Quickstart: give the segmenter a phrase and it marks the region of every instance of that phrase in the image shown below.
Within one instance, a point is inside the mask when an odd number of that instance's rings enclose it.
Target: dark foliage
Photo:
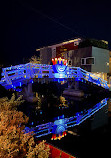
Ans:
[[[90,46],[94,46],[99,48],[108,49],[108,44],[107,44],[104,42],[100,40],[91,39],[87,39],[85,40],[79,44],[79,48],[89,47]]]

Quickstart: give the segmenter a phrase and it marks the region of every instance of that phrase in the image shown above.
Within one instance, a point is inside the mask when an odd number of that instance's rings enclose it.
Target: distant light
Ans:
[[[40,49],[36,49],[36,51],[40,51]]]
[[[33,125],[34,123],[35,122],[30,123]]]
[[[33,80],[32,83],[34,83]]]
[[[107,63],[106,63],[108,67],[109,65],[108,61]]]

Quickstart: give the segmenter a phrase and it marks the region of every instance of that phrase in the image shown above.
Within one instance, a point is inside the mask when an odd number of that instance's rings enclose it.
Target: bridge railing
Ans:
[[[40,64],[31,64],[33,73],[36,78],[42,78],[46,76],[50,78],[54,78],[54,72],[52,68],[52,65]]]
[[[101,86],[107,89],[108,89],[107,81],[106,81],[99,77],[95,75],[94,74],[82,69],[83,68],[77,67],[70,67],[70,69],[69,67],[67,71],[68,75],[68,78],[72,78],[85,79],[85,80],[93,83],[99,86]]]
[[[18,65],[5,68],[2,69],[2,75],[1,73],[2,77],[1,79],[4,83],[6,80],[7,84],[12,84],[12,80],[20,78],[23,78],[25,74],[25,71],[24,64],[20,65]]]
[[[82,73],[85,75],[86,73],[86,75],[85,79],[90,82],[92,82],[97,85],[100,86],[105,87],[103,88],[108,88],[107,81],[97,76],[92,73],[86,71],[80,68]]]
[[[54,78],[54,72],[52,68],[52,65],[40,64],[26,63],[28,64],[23,64],[9,67],[5,68],[2,69],[2,75],[3,77],[1,79],[2,82],[5,82],[10,85],[12,84],[12,80],[23,78],[22,79],[38,78],[42,78],[46,77],[50,78]],[[101,78],[100,78],[92,73],[86,71],[79,67],[67,67],[66,72],[66,78],[77,78],[78,80],[82,79],[86,79],[85,80],[93,83],[99,86],[101,86],[107,89],[108,89],[107,81],[106,81]]]
[[[27,63],[29,64],[25,64],[13,66],[5,68],[2,69],[2,76],[1,81],[4,82],[5,82],[6,80],[7,84],[12,84],[12,80],[16,79],[25,78],[23,79],[38,78],[42,78],[46,76],[50,78],[54,78],[54,73],[52,69],[52,65],[37,64]]]

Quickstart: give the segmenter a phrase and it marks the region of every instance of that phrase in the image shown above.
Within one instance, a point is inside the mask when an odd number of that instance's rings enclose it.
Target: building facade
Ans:
[[[78,49],[78,47],[79,43],[83,40],[81,38],[77,38],[72,40],[67,41],[57,44],[45,47],[39,49],[40,53],[40,57],[42,65],[43,64],[47,64],[51,63],[51,59],[57,57],[63,57],[66,52],[72,50]],[[37,50],[38,52],[38,49]]]
[[[109,65],[111,65],[111,61],[110,56],[111,56],[108,49],[106,47],[100,48],[98,47],[107,46],[108,44],[108,42],[103,40],[100,41],[96,40],[91,40],[92,43],[89,44],[90,40],[86,40],[81,38],[75,38],[75,39],[67,41],[57,44],[41,48],[40,49],[40,55],[41,63],[44,64],[51,64],[51,59],[57,57],[62,57],[68,60],[68,66],[71,66],[80,67],[88,71],[93,73],[99,77],[103,78],[103,79],[107,80],[107,74],[109,74]],[[88,44],[94,45],[96,46],[87,46]],[[110,68],[110,72],[111,74],[111,70]],[[83,45],[86,44],[85,46]],[[81,45],[82,47],[79,46]],[[110,63],[109,61],[110,58]]]
[[[51,63],[52,55],[52,49],[48,47],[43,47],[45,48],[41,48],[40,51],[40,56],[41,64],[50,64]]]
[[[91,72],[98,76],[99,77],[103,78],[103,79],[107,80],[107,73],[109,73],[109,50],[105,49],[92,46],[88,47],[82,48],[80,48],[76,50],[72,50],[67,52],[64,54],[64,58],[68,59],[68,66],[71,66],[80,67],[86,70],[87,71]]]
[[[109,74],[111,77],[111,50],[109,53]]]

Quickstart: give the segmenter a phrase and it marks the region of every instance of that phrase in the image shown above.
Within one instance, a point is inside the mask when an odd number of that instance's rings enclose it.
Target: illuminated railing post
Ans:
[[[6,80],[7,84],[11,85],[12,83],[11,79],[10,79],[6,70],[7,69],[3,69],[4,76]]]
[[[42,66],[40,65],[39,71],[38,78],[42,78]]]
[[[27,63],[29,64],[26,64],[26,69],[25,67],[26,71],[26,78],[29,79],[34,77],[34,73],[32,68],[32,64],[31,63]]]
[[[92,77],[91,79],[90,72],[88,76],[88,81],[91,82],[92,82]]]
[[[30,79],[31,75],[30,77],[30,69],[29,64],[26,64],[26,78],[29,79]]]
[[[30,74],[31,78],[34,78],[34,75],[33,66],[30,62]]]
[[[79,81],[82,77],[83,79],[83,75],[81,70],[78,66],[77,71],[77,78]]]
[[[50,64],[49,67],[49,78],[53,78],[52,68]]]
[[[98,85],[101,86],[101,81],[99,77],[98,80]]]

